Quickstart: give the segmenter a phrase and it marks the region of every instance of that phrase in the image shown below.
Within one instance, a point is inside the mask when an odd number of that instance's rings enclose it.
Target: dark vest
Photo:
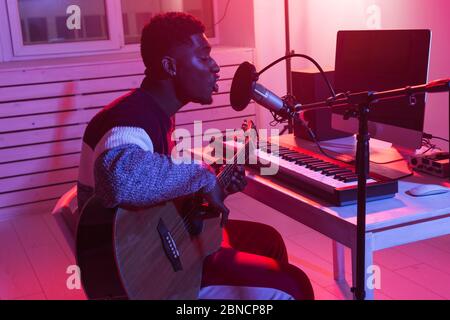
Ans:
[[[154,147],[154,152],[166,155],[170,155],[174,143],[170,139],[171,134],[174,129],[174,117],[169,118],[162,109],[164,107],[158,105],[147,91],[141,87],[130,92],[114,101],[104,108],[89,122],[82,140],[94,150],[97,144],[108,131],[115,127],[138,127],[144,129],[151,139]]]

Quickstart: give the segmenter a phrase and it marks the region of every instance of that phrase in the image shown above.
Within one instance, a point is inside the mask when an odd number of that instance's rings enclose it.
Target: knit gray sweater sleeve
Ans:
[[[127,207],[140,207],[152,205],[161,202],[194,193],[198,191],[208,192],[213,189],[216,183],[216,176],[201,165],[193,163],[174,163],[170,157],[155,153],[145,151],[136,145],[128,144],[105,151],[96,159],[94,167],[95,187],[95,192],[102,200],[106,207],[122,206]]]

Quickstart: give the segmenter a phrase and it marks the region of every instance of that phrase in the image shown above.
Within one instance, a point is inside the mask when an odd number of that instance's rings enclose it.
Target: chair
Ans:
[[[77,197],[77,187],[75,184],[73,187],[60,197],[52,211],[52,215],[53,215],[60,226],[61,230],[67,229],[70,231],[70,235],[65,234],[68,232],[63,232],[69,245],[74,249],[74,242],[79,214],[78,208]]]

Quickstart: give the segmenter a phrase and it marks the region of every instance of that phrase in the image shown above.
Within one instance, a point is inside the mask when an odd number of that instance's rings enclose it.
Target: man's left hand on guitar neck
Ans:
[[[230,185],[224,190],[225,196],[225,198],[230,195],[238,192],[242,192],[245,188],[247,184],[245,173],[245,169],[243,165],[237,165],[234,170]]]
[[[221,224],[222,228],[228,220],[229,210],[225,205],[223,201],[224,201],[226,197],[234,193],[243,191],[247,183],[245,176],[245,170],[243,165],[237,165],[234,170],[230,185],[224,190],[217,182],[215,187],[209,192],[204,194],[203,195],[208,204],[222,215]],[[213,170],[212,167],[209,167],[210,170]]]

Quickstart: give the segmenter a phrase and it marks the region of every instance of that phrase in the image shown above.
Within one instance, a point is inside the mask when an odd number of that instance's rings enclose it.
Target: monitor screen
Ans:
[[[337,35],[335,70],[335,92],[343,92],[382,91],[427,83],[431,34],[430,30],[359,30],[357,31],[339,31]],[[410,105],[410,101],[407,97],[403,97],[377,102],[372,105],[369,116],[371,137],[390,142],[397,145],[413,149],[420,147],[424,123],[425,103],[425,94],[416,95],[415,105]],[[356,124],[346,123],[341,120],[336,123],[333,116],[333,128],[350,132],[357,128]],[[340,108],[332,112],[342,114],[346,108]]]

